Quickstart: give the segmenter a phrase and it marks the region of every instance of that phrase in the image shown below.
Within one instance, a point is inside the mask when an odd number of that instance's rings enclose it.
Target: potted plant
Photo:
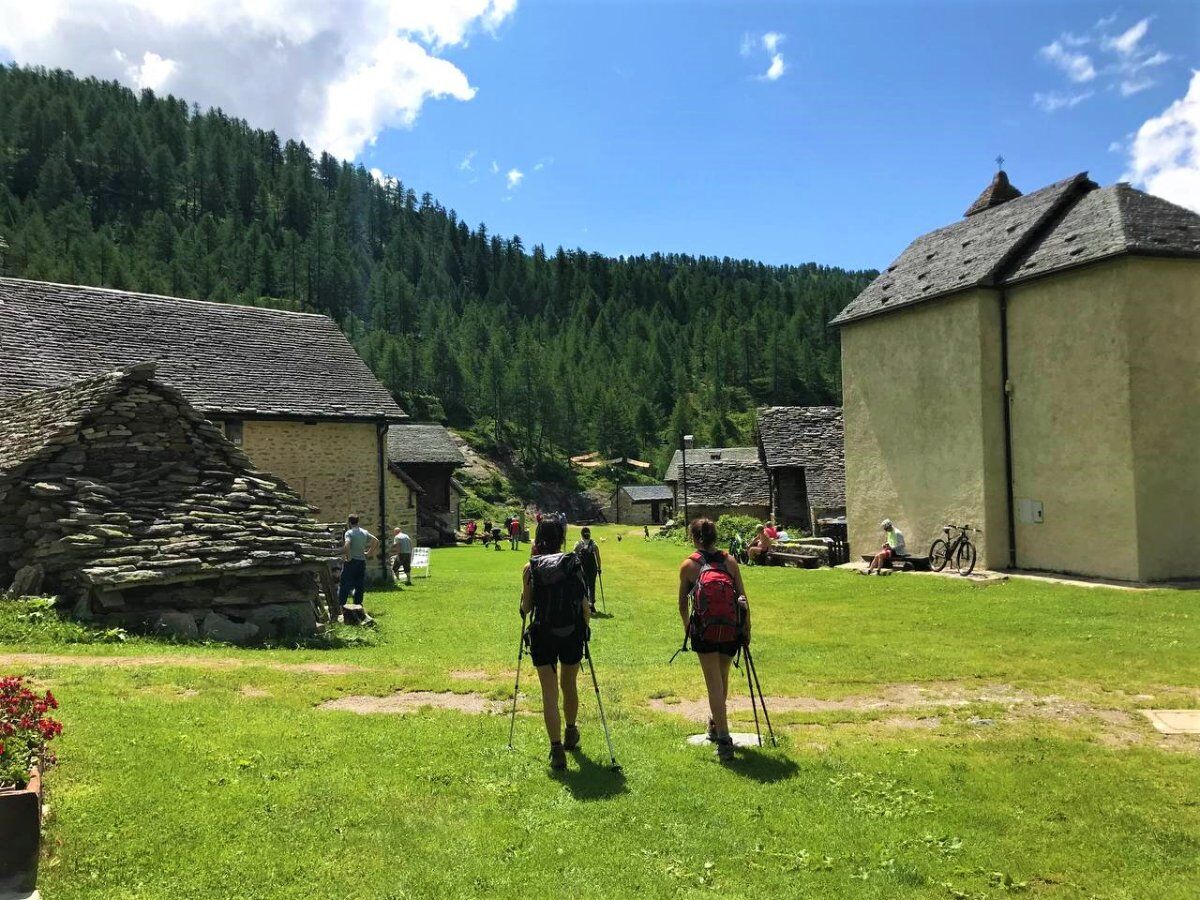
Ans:
[[[63,732],[61,724],[48,716],[49,711],[57,708],[57,702],[49,690],[43,694],[35,693],[21,677],[0,678],[0,892],[31,893],[36,887],[41,825],[42,797],[41,773],[54,762],[54,755],[46,750],[46,744]]]

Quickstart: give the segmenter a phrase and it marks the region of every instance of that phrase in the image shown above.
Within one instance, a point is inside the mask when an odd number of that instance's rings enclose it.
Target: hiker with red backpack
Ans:
[[[731,665],[740,648],[750,644],[750,613],[744,585],[737,560],[716,547],[717,533],[715,524],[710,519],[700,518],[690,524],[689,533],[696,551],[681,564],[678,603],[679,612],[685,631],[684,649],[689,642],[697,655],[706,685],[711,716],[708,723],[708,739],[715,744],[717,758],[724,762],[733,760],[734,750],[729,731],[726,705]]]
[[[532,622],[522,636],[539,678],[542,693],[544,722],[550,742],[550,764],[552,769],[566,769],[566,752],[578,748],[580,739],[577,723],[579,705],[577,678],[589,636],[590,611],[581,559],[573,552],[563,553],[564,532],[556,517],[547,517],[537,526],[532,557],[524,569],[520,608],[523,626],[527,616],[532,615]],[[562,716],[559,710],[560,686],[562,695]],[[562,727],[562,717],[566,719],[565,734]]]

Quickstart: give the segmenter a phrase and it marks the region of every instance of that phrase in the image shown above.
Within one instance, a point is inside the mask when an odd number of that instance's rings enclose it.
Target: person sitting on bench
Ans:
[[[869,564],[864,574],[869,575],[873,572],[877,574],[883,567],[891,568],[891,562],[894,558],[906,555],[904,535],[899,529],[895,528],[891,520],[886,517],[881,523],[881,527],[885,533],[885,543]]]
[[[758,528],[755,536],[748,548],[748,558],[750,563],[760,565],[768,565],[773,544],[773,538],[768,531],[768,525],[763,525]]]

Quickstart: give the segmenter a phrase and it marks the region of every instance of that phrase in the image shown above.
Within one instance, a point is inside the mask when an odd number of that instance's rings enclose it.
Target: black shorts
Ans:
[[[726,642],[709,642],[702,640],[693,639],[690,643],[692,650],[697,653],[720,653],[731,658],[736,655],[741,645],[741,641],[737,640]]]
[[[532,627],[530,631],[530,655],[535,667],[547,665],[554,667],[560,662],[565,666],[579,665],[583,657],[584,645],[584,632],[582,627],[578,627],[571,634],[564,636],[556,636],[549,630]]]

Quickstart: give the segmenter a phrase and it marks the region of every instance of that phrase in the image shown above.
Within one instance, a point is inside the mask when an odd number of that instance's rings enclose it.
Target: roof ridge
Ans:
[[[245,303],[233,303],[136,291],[132,291],[109,287],[32,279],[9,276],[0,276],[0,284],[9,283],[57,287],[119,295],[147,302],[165,301],[175,303],[192,303],[225,308],[246,309],[284,315],[313,317],[332,321],[331,317],[323,313],[278,309],[273,307],[257,306]]]
[[[989,287],[1003,283],[1012,272],[1013,263],[1020,259],[1026,249],[1038,238],[1047,232],[1052,224],[1058,221],[1088,193],[1099,187],[1088,179],[1086,170],[1055,184],[1062,187],[1061,196],[1047,207],[996,262],[986,274],[976,282],[977,286]],[[1076,187],[1084,187],[1083,191],[1076,193]]]

